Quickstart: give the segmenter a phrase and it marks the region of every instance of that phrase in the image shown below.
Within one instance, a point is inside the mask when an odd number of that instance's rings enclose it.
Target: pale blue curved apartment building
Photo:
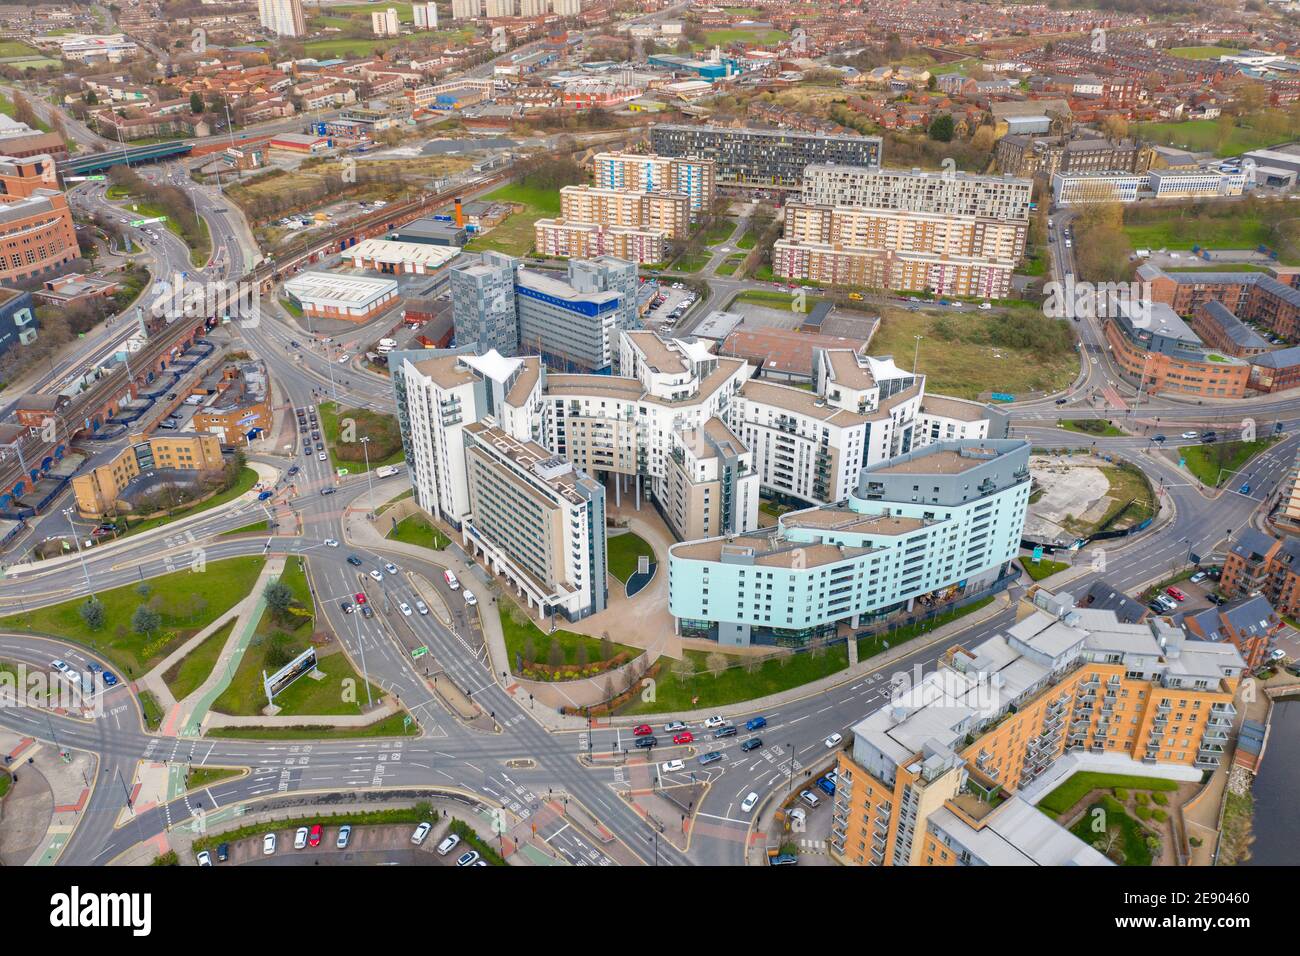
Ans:
[[[1029,443],[1016,439],[972,439],[931,444],[862,469],[854,492],[844,501],[782,515],[777,527],[753,533],[678,543],[669,549],[669,604],[679,635],[713,639],[725,646],[773,644],[797,647],[835,634],[842,624],[854,628],[921,603],[982,592],[1008,572],[1018,553],[1030,492]]]

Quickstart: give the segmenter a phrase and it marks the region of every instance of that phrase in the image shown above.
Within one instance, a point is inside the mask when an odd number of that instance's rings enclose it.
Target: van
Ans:
[[[395,339],[389,338],[380,338],[378,345],[381,350],[390,350],[396,347],[397,343]]]
[[[816,809],[820,803],[820,799],[816,794],[809,790],[804,790],[799,794],[799,799],[811,809]]]
[[[448,569],[443,572],[444,581],[450,589],[454,591],[459,590],[460,586],[458,578],[452,571]]]

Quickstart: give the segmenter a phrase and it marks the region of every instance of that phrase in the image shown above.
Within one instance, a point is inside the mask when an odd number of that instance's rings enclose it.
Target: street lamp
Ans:
[[[85,580],[87,590],[91,598],[95,598],[95,594],[90,580],[80,543],[79,535],[71,517],[74,510],[73,506],[62,511],[67,520],[69,528],[74,539],[74,543],[78,555]]]
[[[368,485],[369,499],[369,507],[367,517],[373,517],[373,507],[374,503],[373,492],[373,480],[370,469],[368,458],[368,445],[370,441],[370,436],[365,436],[360,439],[363,449],[363,454],[365,461],[365,466]]]
[[[913,375],[916,374],[919,356],[919,345],[924,336],[919,334],[914,335],[915,343],[914,352]]]

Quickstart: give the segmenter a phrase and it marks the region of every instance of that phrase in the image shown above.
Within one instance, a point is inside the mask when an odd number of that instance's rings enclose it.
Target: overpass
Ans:
[[[192,150],[194,144],[184,141],[178,141],[141,146],[120,148],[104,152],[87,154],[58,162],[57,167],[59,173],[64,176],[84,175],[102,172],[114,166],[124,163],[128,165],[167,159],[187,154]]]

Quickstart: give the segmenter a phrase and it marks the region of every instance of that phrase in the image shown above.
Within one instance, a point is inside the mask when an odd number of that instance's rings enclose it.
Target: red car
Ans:
[[[355,602],[359,605],[363,605],[367,603],[366,594],[359,592],[354,595]]]
[[[322,837],[322,825],[316,824],[311,827],[309,835],[308,843],[310,847],[316,847],[320,845]]]
[[[651,725],[644,724],[633,727],[633,735],[638,737],[650,735],[652,731]]]
[[[673,740],[674,744],[689,744],[693,742],[693,734],[688,731],[683,731],[673,736]]]
[[[1166,589],[1167,594],[1176,601],[1181,602],[1186,600],[1186,594],[1176,587],[1171,586]]]

